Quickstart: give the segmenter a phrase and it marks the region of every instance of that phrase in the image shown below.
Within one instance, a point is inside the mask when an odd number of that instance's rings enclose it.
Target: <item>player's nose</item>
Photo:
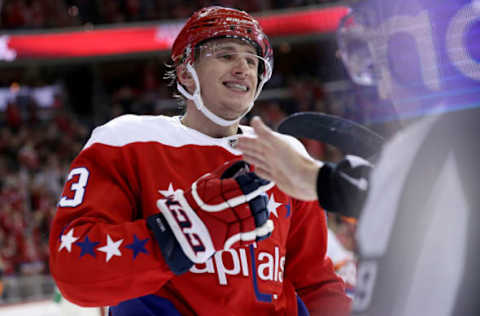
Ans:
[[[250,68],[249,69],[249,65],[247,59],[242,57],[243,58],[237,58],[232,68],[232,72],[237,75],[241,75],[245,76],[247,75]]]

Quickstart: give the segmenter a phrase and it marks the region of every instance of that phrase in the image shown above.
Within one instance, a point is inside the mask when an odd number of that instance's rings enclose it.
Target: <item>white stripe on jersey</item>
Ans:
[[[136,115],[127,114],[114,119],[105,124],[94,129],[90,138],[83,149],[85,149],[96,143],[119,147],[136,142],[156,142],[175,147],[179,147],[192,144],[204,146],[220,146],[236,155],[240,155],[240,152],[234,149],[229,145],[231,141],[238,137],[237,135],[221,138],[213,138],[181,124],[179,117]],[[253,133],[253,128],[246,126],[241,126],[242,132],[248,135]]]
[[[239,134],[221,138],[214,138],[181,124],[180,117],[137,115],[128,114],[116,118],[94,129],[90,138],[83,149],[85,149],[96,143],[119,147],[136,142],[155,142],[174,147],[179,147],[187,145],[216,146],[221,147],[235,155],[241,155],[241,152],[231,147],[230,143],[239,137]],[[306,153],[304,146],[298,140],[291,136],[283,135],[282,137],[291,142],[294,147],[301,152]],[[243,135],[255,135],[252,127],[239,125]]]

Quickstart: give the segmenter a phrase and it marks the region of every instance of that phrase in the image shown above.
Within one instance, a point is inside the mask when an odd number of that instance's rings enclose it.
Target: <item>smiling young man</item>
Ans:
[[[316,203],[303,202],[291,198],[267,181],[257,177],[243,160],[240,153],[229,145],[240,134],[253,133],[249,127],[239,125],[240,119],[250,111],[264,84],[271,77],[273,58],[272,49],[258,22],[245,12],[221,7],[207,7],[193,14],[177,37],[172,49],[173,69],[168,75],[176,86],[180,97],[186,104],[186,113],[181,117],[125,115],[95,129],[90,139],[72,164],[52,227],[50,238],[51,270],[59,289],[68,300],[83,306],[110,306],[111,315],[305,315],[345,315],[349,313],[350,301],[345,294],[343,282],[335,275],[331,261],[325,256],[327,234],[325,214]],[[298,142],[289,138],[301,150],[305,151]]]
[[[194,66],[200,83],[202,99],[208,110],[226,120],[235,121],[232,125],[222,126],[209,118],[196,106],[188,106],[185,114],[182,119],[182,124],[214,137],[230,136],[237,133],[238,123],[236,119],[244,116],[250,109],[256,95],[258,80],[258,68],[260,64],[268,61],[261,60],[253,46],[241,39],[228,39],[224,38],[211,40],[197,47],[198,58]],[[184,65],[180,64],[177,71],[179,75],[178,80],[188,91],[194,91],[196,87],[195,81]]]

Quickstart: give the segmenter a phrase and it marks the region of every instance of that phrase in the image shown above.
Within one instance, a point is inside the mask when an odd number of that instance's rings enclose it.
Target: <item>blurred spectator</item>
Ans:
[[[257,115],[261,116],[266,124],[272,128],[276,129],[278,125],[287,115],[281,103],[277,99],[274,99],[261,102],[257,102],[255,106],[251,115],[249,116]]]
[[[28,16],[28,12],[25,0],[11,0],[7,1],[3,4],[1,17],[2,23],[2,27],[6,29],[14,29],[21,28],[27,25],[29,17]]]
[[[13,101],[8,103],[6,111],[6,122],[7,126],[13,130],[18,130],[20,127],[22,123],[22,119],[19,107],[16,102]]]

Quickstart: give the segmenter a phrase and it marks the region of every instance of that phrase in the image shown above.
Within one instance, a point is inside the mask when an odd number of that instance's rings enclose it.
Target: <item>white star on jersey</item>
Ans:
[[[165,198],[166,197],[173,195],[175,190],[174,191],[173,186],[171,182],[170,182],[167,190],[159,190],[158,192],[162,194]]]
[[[107,244],[102,247],[96,249],[99,251],[101,251],[106,253],[106,262],[108,262],[114,255],[116,256],[120,256],[122,255],[119,249],[120,245],[123,241],[123,239],[113,242],[110,236],[107,233]]]
[[[267,203],[267,208],[269,212],[270,215],[272,213],[278,218],[277,208],[283,204],[275,201],[273,193],[269,198],[268,205]]]
[[[61,236],[61,244],[58,250],[59,252],[64,248],[66,248],[68,252],[71,252],[71,247],[73,243],[79,239],[79,238],[73,236],[74,231],[73,227],[67,234]]]

